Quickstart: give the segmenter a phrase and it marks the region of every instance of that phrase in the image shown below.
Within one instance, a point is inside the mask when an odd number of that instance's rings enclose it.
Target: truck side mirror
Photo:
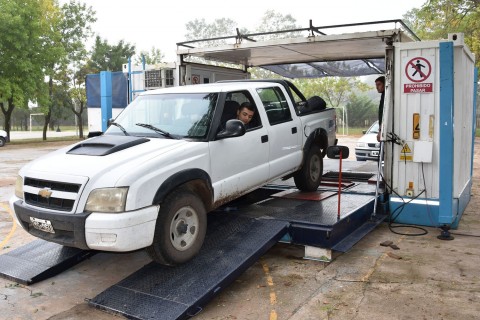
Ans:
[[[246,129],[242,121],[234,119],[227,121],[224,130],[217,134],[216,139],[219,140],[227,138],[237,137],[245,135]]]
[[[327,149],[327,157],[331,159],[339,159],[341,154],[342,159],[345,159],[349,157],[349,149],[347,146],[343,146],[337,145],[335,146],[329,146]]]

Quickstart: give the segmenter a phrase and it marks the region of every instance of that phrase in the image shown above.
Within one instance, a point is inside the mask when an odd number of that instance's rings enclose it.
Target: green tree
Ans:
[[[464,33],[465,41],[468,46],[477,57],[480,55],[480,1],[476,0],[428,0],[422,7],[413,9],[405,14],[403,18],[420,38],[424,40],[439,39],[446,39],[449,33],[460,32]],[[480,66],[478,59],[476,65]]]
[[[49,99],[45,103],[41,104],[45,117],[43,132],[43,139],[47,140],[47,130],[52,120],[52,114],[58,117],[63,117],[65,105],[61,102],[65,101],[58,97],[64,97],[68,91],[68,87],[64,84],[69,83],[75,87],[75,78],[76,66],[80,64],[85,60],[87,52],[84,43],[91,35],[91,31],[90,24],[95,21],[94,12],[92,9],[84,4],[71,0],[60,8],[54,1],[51,17],[49,20],[49,31],[50,53],[45,70],[48,80],[48,95]],[[65,92],[57,92],[60,90],[65,90]]]
[[[22,1],[4,0],[0,2],[0,59],[0,108],[4,116],[4,128],[10,138],[11,116],[15,107],[27,108],[28,101],[48,102],[48,91],[45,86],[44,77],[51,60],[57,57],[58,53],[57,48],[54,43],[55,39],[52,24],[58,19],[58,11],[53,0],[26,0]]]
[[[232,36],[237,34],[236,29],[238,26],[237,22],[233,20],[228,18],[224,18],[216,19],[213,22],[209,23],[203,18],[187,22],[186,27],[187,32],[185,36],[186,40],[195,40],[208,39],[228,36]],[[208,47],[215,46],[227,43],[225,39],[221,40],[216,40],[199,42],[194,46],[201,47]],[[242,33],[246,33],[248,32],[245,28],[240,31]]]
[[[370,124],[377,120],[378,116],[378,107],[371,99],[364,95],[358,95],[353,93],[346,104],[346,111],[348,114],[348,126],[353,126],[362,127]]]
[[[153,65],[161,63],[164,57],[164,55],[161,51],[160,49],[153,47],[148,51],[141,51],[140,54],[135,57],[135,63],[139,65],[142,65],[142,55],[145,59],[145,63],[148,65]]]
[[[292,30],[302,28],[297,23],[295,18],[289,14],[283,15],[273,10],[267,10],[262,17],[260,25],[256,29],[256,33],[264,33],[268,32],[277,31]],[[297,31],[291,32],[277,33],[260,36],[256,40],[267,40],[285,38],[292,38],[301,36],[301,33]]]
[[[135,54],[135,46],[121,40],[116,44],[110,45],[106,40],[102,40],[100,36],[96,36],[94,47],[90,57],[87,63],[86,69],[93,73],[98,73],[101,71],[122,71],[122,65],[128,62],[128,58]]]
[[[60,29],[62,44],[66,52],[68,63],[64,69],[64,76],[60,78],[59,84],[58,88],[64,91],[58,94],[63,98],[57,100],[62,107],[70,109],[76,116],[80,138],[84,138],[83,131],[83,113],[86,99],[85,88],[85,84],[87,51],[84,43],[92,36],[91,24],[96,21],[95,12],[91,7],[87,7],[85,4],[71,0],[70,2],[63,5],[61,9],[63,14],[63,18],[60,23]]]

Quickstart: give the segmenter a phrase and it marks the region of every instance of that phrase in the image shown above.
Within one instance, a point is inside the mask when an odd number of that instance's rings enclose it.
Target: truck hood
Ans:
[[[126,163],[134,163],[139,165],[144,162],[163,154],[170,152],[188,143],[187,141],[181,140],[157,138],[148,139],[138,137],[102,136],[86,140],[71,146],[66,147],[53,152],[39,158],[31,162],[21,169],[21,173],[28,175],[31,172],[45,172],[64,175],[89,177],[89,179],[100,173],[109,171]]]

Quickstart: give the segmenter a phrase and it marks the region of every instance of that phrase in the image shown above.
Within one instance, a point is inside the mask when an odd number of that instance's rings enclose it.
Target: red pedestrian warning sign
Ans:
[[[404,74],[402,78],[404,85],[404,93],[429,93],[433,92],[433,74],[432,65],[430,61],[433,61],[433,57],[426,57],[418,56],[413,58],[409,57],[404,58],[404,66],[405,64]]]

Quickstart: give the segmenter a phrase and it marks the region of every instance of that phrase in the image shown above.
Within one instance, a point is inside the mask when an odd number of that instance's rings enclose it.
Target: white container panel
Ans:
[[[472,148],[471,150],[473,123],[472,119],[473,109],[473,94],[474,68],[474,61],[470,53],[462,46],[459,46],[454,48],[454,104],[454,197],[458,197],[470,179]]]
[[[436,169],[438,173],[439,158],[438,153],[439,148],[438,141],[438,117],[434,116],[439,112],[439,72],[436,72],[439,63],[437,42],[426,45],[422,43],[415,43],[401,44],[396,47],[395,58],[395,80],[396,84],[394,98],[394,122],[392,126],[393,132],[407,143],[410,153],[402,152],[403,147],[394,144],[392,158],[393,169],[392,176],[392,186],[396,192],[403,196],[412,181],[415,196],[426,188],[428,197],[438,197],[439,188],[438,181],[438,176],[434,174]],[[410,68],[406,68],[409,61],[416,57],[427,57],[431,66],[431,74],[429,80],[433,85],[431,93],[404,93],[405,76],[406,72],[411,72]],[[432,149],[431,162],[427,163],[417,163],[412,161],[415,154],[415,141],[428,141],[433,143]],[[420,117],[420,139],[413,139],[413,113],[418,113]],[[430,116],[433,116],[433,135],[430,134]],[[432,47],[435,43],[437,47]]]

